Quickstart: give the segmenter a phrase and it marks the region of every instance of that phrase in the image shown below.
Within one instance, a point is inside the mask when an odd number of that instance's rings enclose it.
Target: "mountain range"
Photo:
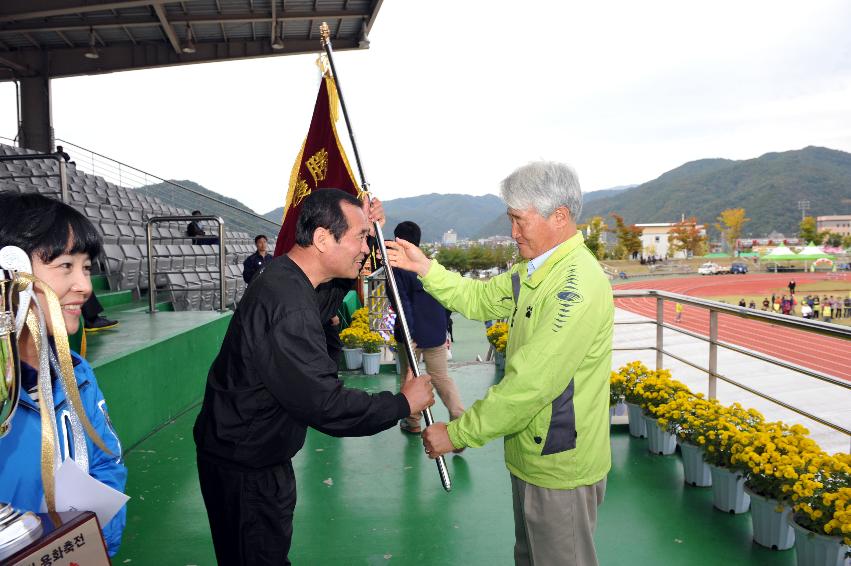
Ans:
[[[693,216],[715,233],[712,226],[721,212],[728,208],[744,208],[750,220],[744,227],[743,234],[764,235],[777,231],[789,236],[797,234],[801,216],[798,201],[809,201],[808,214],[814,216],[824,215],[851,214],[851,153],[813,146],[802,149],[776,153],[768,153],[757,158],[744,160],[706,159],[689,162],[637,187],[585,203],[580,221],[585,222],[594,216],[603,216],[611,225],[610,212],[620,214],[627,223],[673,222]]]
[[[743,234],[764,235],[778,231],[790,236],[797,234],[801,215],[797,201],[809,201],[808,215],[851,214],[851,153],[821,147],[808,147],[798,150],[767,154],[748,160],[703,159],[686,163],[648,182],[585,193],[581,223],[595,216],[602,216],[611,225],[610,212],[620,214],[629,223],[676,222],[682,217],[694,216],[714,234],[713,224],[723,209],[743,207],[751,220],[745,225]],[[384,201],[388,234],[402,220],[413,220],[423,228],[423,241],[440,241],[444,232],[453,228],[460,238],[482,238],[495,235],[511,235],[503,201],[495,195],[431,194]],[[276,232],[274,225],[166,184],[158,184],[137,189],[174,205],[223,216],[228,225],[251,234]],[[178,181],[183,185],[247,211],[254,212],[239,201],[222,196],[191,181]],[[279,208],[262,215],[275,223],[280,222],[284,209]]]

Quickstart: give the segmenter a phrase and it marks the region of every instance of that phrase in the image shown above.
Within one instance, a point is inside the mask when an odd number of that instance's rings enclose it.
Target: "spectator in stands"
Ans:
[[[838,296],[833,299],[832,308],[833,306],[833,319],[841,319],[843,315],[843,306],[842,301]]]
[[[762,310],[764,311],[768,311],[770,306],[770,303],[768,298],[767,297],[763,299],[762,304]]]
[[[813,317],[813,311],[811,306],[806,302],[805,301],[802,305],[801,309],[802,317],[806,319],[812,319]]]
[[[741,307],[745,308],[747,306],[746,302],[747,301],[743,298],[742,297],[738,303],[738,306]]]
[[[812,309],[813,307],[813,318],[817,320],[820,318],[821,310],[821,304],[819,296],[817,294],[813,296]]]
[[[207,244],[211,245],[215,245],[219,243],[219,238],[216,236],[210,237],[206,237],[206,231],[201,226],[199,220],[193,220],[188,224],[186,232],[188,237],[192,238],[194,244],[199,245],[203,245]],[[200,210],[195,210],[190,214],[193,216],[201,216],[202,214]]]
[[[788,286],[791,295],[794,295],[796,287],[796,282],[794,279],[789,281]]]
[[[249,287],[233,315],[218,356],[210,368],[203,404],[194,428],[199,478],[219,565],[288,564],[296,499],[296,484],[291,460],[303,446],[308,426],[334,436],[366,436],[391,428],[402,418],[434,404],[429,376],[406,383],[399,395],[386,391],[373,394],[357,389],[346,389],[337,375],[337,366],[328,355],[322,324],[332,317],[322,311],[323,304],[316,287],[341,278],[352,283],[369,251],[366,241],[369,230],[366,213],[357,198],[337,189],[321,189],[304,199],[296,227],[295,244],[289,252],[271,261],[260,278]]]
[[[748,303],[748,308],[751,309],[756,310],[756,304],[755,299],[752,298],[750,301],[749,305]]]
[[[433,385],[448,411],[451,421],[463,415],[464,409],[455,381],[448,374],[447,352],[449,323],[451,311],[448,311],[430,295],[425,292],[415,273],[398,268],[394,273],[400,298],[408,327],[418,358],[421,354],[427,372],[431,376]],[[414,221],[404,221],[395,227],[394,236],[418,246],[421,239],[421,229]],[[421,413],[416,413],[399,422],[401,429],[414,434],[421,433]],[[408,374],[408,360],[403,346],[399,348],[402,380],[403,384],[414,376]],[[404,342],[401,319],[397,318],[394,331],[397,344]]]
[[[851,297],[848,297],[844,299],[844,317],[847,318],[851,318]]]
[[[36,285],[36,294],[42,306],[48,307],[42,284],[53,290],[62,308],[62,319],[47,322],[50,337],[62,333],[72,334],[78,331],[82,307],[92,292],[90,273],[92,261],[101,251],[101,237],[90,221],[73,208],[59,201],[37,194],[0,193],[0,247],[17,246],[30,256],[34,275],[43,282]],[[0,478],[0,501],[8,502],[20,509],[39,513],[44,497],[41,472],[42,437],[37,380],[39,362],[35,339],[25,327],[18,339],[22,378],[19,400],[21,405],[14,415],[9,433],[0,440]],[[111,425],[103,395],[90,365],[74,351],[70,354],[84,413],[110,453],[104,452],[86,435],[88,474],[93,478],[119,491],[124,490],[127,472],[123,463],[120,442]],[[119,548],[126,519],[126,508],[122,508],[102,529],[110,556],[115,555]],[[51,371],[54,407],[50,407],[59,430],[65,432],[69,408],[64,391],[55,372]],[[57,460],[75,459],[68,448],[73,442],[55,442]],[[49,346],[57,356],[55,342],[50,339]]]
[[[90,333],[115,328],[119,325],[118,321],[105,318],[101,314],[104,310],[94,291],[82,306],[82,314],[84,322],[84,327],[86,331]]]
[[[247,257],[243,264],[243,277],[246,284],[250,284],[255,277],[261,273],[268,263],[272,259],[272,255],[267,252],[267,237],[261,234],[256,236],[254,240],[256,252]]]

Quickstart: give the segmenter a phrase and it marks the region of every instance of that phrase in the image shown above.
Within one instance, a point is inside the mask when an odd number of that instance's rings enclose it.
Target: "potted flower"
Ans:
[[[821,451],[812,453],[793,488],[791,498],[794,502],[794,514],[791,524],[796,532],[795,545],[798,564],[802,566],[842,566],[847,556],[851,555],[851,455],[845,454],[828,455]]]
[[[801,471],[805,469],[812,454],[820,452],[818,445],[808,436],[808,431],[801,425],[788,426],[781,422],[763,423],[753,431],[742,436],[741,441],[732,445],[731,464],[744,469],[746,474],[745,492],[751,499],[751,513],[754,541],[763,546],[777,550],[789,549],[794,545],[795,535],[789,523],[792,512],[790,501],[792,491]]]
[[[646,424],[646,429],[648,440],[648,449],[652,454],[669,455],[674,454],[676,447],[676,436],[666,429],[667,422],[659,423],[654,412],[657,408],[668,403],[674,397],[677,392],[689,392],[687,387],[682,383],[671,378],[670,370],[651,371],[635,388],[635,394],[640,397],[640,404]]]
[[[624,379],[624,396],[628,414],[629,426],[629,432],[631,436],[639,438],[647,437],[647,433],[645,421],[642,416],[642,412],[640,404],[642,400],[642,396],[636,391],[637,386],[652,372],[644,364],[639,361],[635,361],[619,368],[618,372]]]
[[[378,332],[370,331],[363,334],[361,343],[363,351],[362,357],[363,371],[364,375],[374,375],[379,373],[380,365],[381,350],[384,344],[384,340]]]
[[[610,424],[612,418],[616,415],[622,415],[626,413],[626,406],[624,402],[626,389],[626,382],[624,376],[617,372],[612,371],[610,378]]]
[[[750,506],[750,497],[744,490],[745,473],[747,469],[740,461],[732,462],[734,456],[733,445],[747,443],[749,433],[757,431],[764,421],[763,416],[754,409],[745,410],[740,404],[735,403],[731,406],[726,407],[719,405],[714,415],[714,421],[707,419],[703,433],[698,439],[699,443],[705,447],[704,458],[710,466],[713,489],[713,505],[720,510],[736,514],[747,512]]]
[[[340,338],[343,344],[343,349],[344,357],[347,369],[351,370],[359,368],[362,363],[362,348],[364,331],[362,327],[353,325],[340,332]]]
[[[665,427],[667,431],[676,435],[681,449],[685,483],[697,487],[707,487],[712,485],[710,469],[703,456],[707,423],[714,422],[714,416],[719,404],[717,400],[706,399],[703,394],[695,394],[689,391],[678,391],[668,402],[653,409],[658,418],[659,425]]]
[[[509,330],[508,323],[499,321],[494,323],[487,329],[486,334],[488,342],[494,347],[495,353],[495,364],[497,369],[504,369],[505,363],[505,355],[507,344]]]

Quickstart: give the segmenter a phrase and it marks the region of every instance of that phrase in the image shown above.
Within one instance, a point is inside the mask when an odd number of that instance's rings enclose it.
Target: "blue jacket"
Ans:
[[[6,436],[0,439],[0,501],[7,502],[20,509],[39,512],[43,497],[40,457],[41,431],[39,408],[22,386],[19,403],[11,423],[11,429]],[[91,476],[116,490],[124,492],[127,475],[127,470],[123,463],[121,445],[108,416],[107,406],[90,365],[72,351],[74,370],[84,410],[96,431],[113,454],[105,454],[86,436]],[[55,381],[54,392],[55,414],[63,460],[72,456],[73,446],[67,415],[66,399],[62,387]],[[102,526],[104,538],[111,557],[117,553],[126,521],[126,505],[113,518],[106,526]]]
[[[423,289],[423,285],[417,277],[415,273],[400,269],[394,269],[394,273],[407,324],[413,339],[416,343],[418,348],[431,348],[444,345],[446,341],[449,319],[451,312],[447,310]],[[397,322],[395,330],[395,336],[398,342],[402,339],[401,324]]]

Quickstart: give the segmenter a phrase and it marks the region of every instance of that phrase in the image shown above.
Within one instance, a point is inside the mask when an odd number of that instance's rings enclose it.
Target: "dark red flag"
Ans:
[[[278,256],[289,251],[295,243],[295,232],[296,224],[304,199],[315,190],[330,188],[337,188],[358,197],[360,193],[335,128],[339,104],[334,79],[326,76],[322,80],[308,133],[292,169],[284,210],[282,226],[277,239],[274,255]]]

